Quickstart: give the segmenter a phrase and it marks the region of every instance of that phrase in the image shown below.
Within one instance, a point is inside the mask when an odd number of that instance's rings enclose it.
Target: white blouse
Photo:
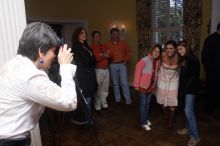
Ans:
[[[61,83],[61,87],[52,82],[44,71],[38,70],[29,58],[18,55],[10,61],[4,66],[0,70],[0,139],[11,138],[18,138],[25,137],[30,130],[34,128],[44,110],[45,106],[56,110],[65,111],[70,111],[76,109],[77,105],[77,96],[75,88],[75,83],[73,79],[76,70],[76,66],[71,64],[65,64],[60,66]]]

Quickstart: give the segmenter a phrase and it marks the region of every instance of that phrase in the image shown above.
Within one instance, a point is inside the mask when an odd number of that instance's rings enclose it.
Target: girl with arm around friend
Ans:
[[[167,125],[171,129],[173,125],[173,120],[176,107],[178,104],[177,96],[178,96],[179,76],[179,56],[177,52],[176,46],[176,42],[172,40],[170,40],[166,42],[164,50],[162,54],[162,62],[158,73],[157,84],[156,92],[157,102],[158,103],[162,106],[164,113],[164,117],[163,124]]]
[[[139,61],[136,65],[134,80],[134,88],[139,91],[140,104],[139,105],[139,111],[140,121],[141,127],[145,129],[146,130],[151,130],[150,126],[151,124],[151,122],[149,120],[149,116],[148,112],[151,98],[153,90],[155,86],[157,75],[158,70],[160,63],[160,57],[162,52],[162,48],[161,45],[158,44],[153,47],[150,53]]]
[[[177,131],[178,134],[189,134],[190,138],[190,139],[187,144],[189,146],[195,146],[200,140],[197,127],[195,115],[194,111],[194,107],[195,95],[198,89],[199,81],[200,65],[199,61],[192,51],[189,47],[186,41],[180,41],[177,45],[178,52],[180,55],[182,60],[181,65],[180,73],[180,77],[179,92],[181,93],[181,97],[185,97],[185,108],[186,124],[186,128],[183,128]]]

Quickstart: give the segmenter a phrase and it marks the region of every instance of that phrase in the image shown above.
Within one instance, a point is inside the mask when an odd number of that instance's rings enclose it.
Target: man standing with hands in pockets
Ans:
[[[117,28],[112,28],[110,31],[110,38],[111,38],[106,44],[106,45],[110,51],[109,50],[110,65],[110,73],[113,85],[114,94],[116,103],[119,104],[120,104],[121,100],[119,84],[121,85],[125,99],[126,104],[128,105],[132,103],[129,86],[128,84],[127,75],[127,69],[126,65],[129,60],[131,57],[130,49],[125,41],[120,40],[119,35],[120,37],[120,30]]]

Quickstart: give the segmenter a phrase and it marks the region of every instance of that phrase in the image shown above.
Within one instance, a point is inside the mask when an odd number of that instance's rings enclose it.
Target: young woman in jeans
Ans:
[[[199,62],[198,60],[189,47],[185,41],[180,41],[177,45],[178,52],[180,55],[182,59],[181,67],[180,72],[180,83],[179,88],[180,93],[185,99],[185,108],[186,124],[186,128],[183,128],[177,131],[178,134],[189,134],[190,138],[190,139],[187,144],[189,146],[195,146],[200,140],[197,127],[194,111],[194,108],[195,94],[198,89],[199,80],[200,66]]]
[[[140,117],[140,121],[141,127],[142,127],[146,130],[151,130],[150,125],[151,125],[151,121],[150,123],[149,119],[148,111],[149,107],[150,99],[152,95],[152,92],[155,86],[157,75],[160,63],[160,57],[162,52],[162,48],[161,45],[155,45],[152,49],[150,53],[139,61],[136,66],[135,72],[134,83],[134,88],[139,91],[140,100],[139,111]]]

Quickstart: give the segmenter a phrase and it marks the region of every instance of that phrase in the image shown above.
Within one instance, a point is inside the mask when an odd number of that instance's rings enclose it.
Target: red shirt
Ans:
[[[117,63],[125,61],[127,62],[131,57],[131,53],[129,48],[126,42],[125,41],[121,41],[121,40],[118,42],[112,42],[111,40],[107,42],[106,45],[110,51],[109,54],[110,58],[113,63]]]
[[[105,45],[99,44],[92,44],[91,47],[95,56],[96,60],[96,68],[103,69],[109,68],[108,67],[108,59],[102,56],[101,54],[107,51],[107,49]]]

